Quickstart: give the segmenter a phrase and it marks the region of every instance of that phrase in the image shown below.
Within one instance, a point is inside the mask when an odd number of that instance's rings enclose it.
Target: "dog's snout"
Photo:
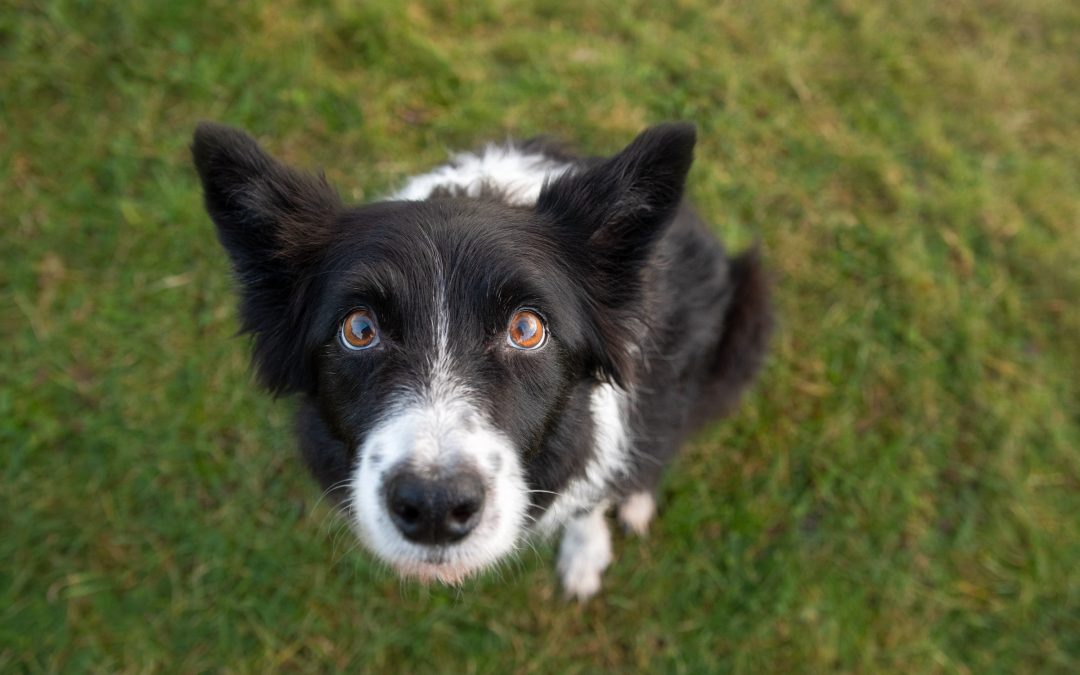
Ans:
[[[409,470],[399,471],[388,481],[385,492],[388,511],[397,529],[410,541],[426,544],[445,544],[459,541],[471,532],[479,522],[483,509],[485,497],[484,483],[478,474],[470,469],[461,469],[450,475],[444,475],[437,478],[424,478]]]

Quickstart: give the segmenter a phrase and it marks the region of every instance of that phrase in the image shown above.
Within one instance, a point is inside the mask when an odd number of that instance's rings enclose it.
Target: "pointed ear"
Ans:
[[[543,188],[536,209],[554,219],[561,232],[577,245],[587,247],[592,255],[612,259],[623,268],[643,262],[653,241],[676,210],[682,197],[686,176],[692,162],[696,134],[694,126],[688,123],[669,123],[655,126],[643,132],[621,152],[582,171],[563,176]]]
[[[585,287],[596,332],[592,348],[598,359],[597,370],[620,385],[634,379],[638,351],[630,336],[643,334],[640,307],[642,270],[655,242],[675,215],[682,198],[686,176],[692,162],[696,135],[694,125],[687,123],[661,124],[646,130],[621,152],[610,158],[593,164],[582,171],[565,175],[544,187],[538,200],[537,211],[551,220],[566,253],[587,275]]]
[[[307,273],[321,251],[342,204],[323,176],[310,175],[282,165],[266,154],[248,134],[222,125],[204,122],[197,126],[192,147],[194,163],[202,183],[206,209],[216,225],[219,238],[229,255],[240,284],[242,330],[254,334],[254,358],[264,382],[275,392],[288,392],[308,387],[312,376],[304,346],[307,330],[306,300],[313,282]]]
[[[242,131],[215,123],[203,122],[197,126],[192,147],[194,162],[203,186],[206,209],[217,226],[222,242],[240,271],[248,262],[257,263],[260,256],[300,256],[319,243],[341,206],[338,196],[322,175],[312,175],[283,166],[263,151],[252,137]]]

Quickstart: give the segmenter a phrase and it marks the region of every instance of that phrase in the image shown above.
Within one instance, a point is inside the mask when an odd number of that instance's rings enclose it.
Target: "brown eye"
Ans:
[[[341,341],[346,348],[353,350],[362,350],[375,346],[379,341],[379,334],[374,315],[369,309],[357,309],[349,314],[343,322],[340,333]]]
[[[513,347],[524,350],[531,350],[539,348],[545,342],[546,332],[544,324],[540,316],[534,311],[524,309],[518,311],[512,316],[508,326],[507,341]]]

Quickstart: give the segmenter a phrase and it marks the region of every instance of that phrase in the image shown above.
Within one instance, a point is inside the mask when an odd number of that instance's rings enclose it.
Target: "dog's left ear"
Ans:
[[[580,268],[588,270],[587,291],[592,297],[595,324],[600,334],[597,350],[602,355],[599,369],[621,384],[632,377],[635,350],[626,336],[640,333],[634,327],[637,303],[640,297],[641,271],[656,241],[679,207],[687,174],[692,162],[696,136],[695,127],[687,122],[656,125],[642,133],[622,151],[581,171],[565,175],[545,186],[538,199],[537,212],[550,218],[568,256],[575,258]]]

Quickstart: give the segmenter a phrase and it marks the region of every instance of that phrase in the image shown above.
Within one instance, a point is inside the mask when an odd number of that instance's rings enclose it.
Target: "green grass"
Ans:
[[[1080,662],[1080,5],[1071,0],[748,2],[412,2],[122,3],[7,0],[0,16],[0,671],[135,672],[366,670],[372,672],[724,672],[1078,672]],[[661,519],[645,542],[619,538],[603,596],[583,607],[562,602],[546,548],[457,591],[403,584],[361,555],[299,466],[290,429],[291,407],[256,390],[237,328],[227,263],[204,213],[187,149],[194,123],[204,117],[244,126],[290,163],[324,167],[348,199],[373,199],[409,175],[483,139],[551,131],[592,152],[614,151],[650,122],[683,117],[699,124],[701,141],[689,191],[718,233],[738,247],[759,238],[775,279],[781,326],[764,376],[737,416],[693,441],[663,484]]]

